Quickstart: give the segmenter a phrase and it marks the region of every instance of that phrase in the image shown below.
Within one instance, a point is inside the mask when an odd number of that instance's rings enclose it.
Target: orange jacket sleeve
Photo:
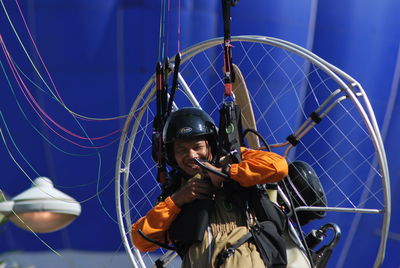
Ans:
[[[241,186],[245,187],[249,187],[258,184],[262,184],[276,182],[281,180],[288,175],[288,165],[285,158],[275,153],[271,152],[261,151],[241,148],[242,154],[242,162],[236,164],[232,164],[230,170],[230,175],[232,179],[238,182]]]
[[[166,233],[170,226],[173,221],[179,213],[182,210],[174,204],[173,200],[169,197],[167,197],[164,202],[160,202],[149,211],[144,217],[140,218],[137,222],[132,225],[132,239],[135,246],[138,250],[144,252],[156,250],[158,246],[144,239],[138,234],[138,230],[142,230],[145,235],[153,239],[162,243],[165,243]]]

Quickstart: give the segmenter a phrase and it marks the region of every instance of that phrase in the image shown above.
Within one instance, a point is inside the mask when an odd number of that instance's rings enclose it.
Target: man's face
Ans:
[[[212,156],[210,147],[206,139],[200,136],[200,138],[188,139],[179,139],[174,142],[174,151],[175,159],[179,167],[188,175],[193,176],[198,173],[199,173],[200,169],[195,163],[192,159],[195,158],[207,160],[212,160]]]

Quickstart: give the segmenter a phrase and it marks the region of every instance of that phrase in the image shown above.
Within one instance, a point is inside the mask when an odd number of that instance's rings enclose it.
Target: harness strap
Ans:
[[[144,234],[142,230],[138,229],[140,230],[137,231],[138,233],[141,237],[149,242],[154,244],[158,246],[169,250],[174,250],[175,252],[176,248],[174,247],[172,247],[168,245],[165,243],[160,242],[151,238]]]
[[[220,267],[225,261],[227,258],[234,254],[237,248],[238,248],[252,237],[252,233],[249,232],[237,241],[237,242],[226,249],[220,252],[218,256],[217,255],[217,260],[216,267]]]

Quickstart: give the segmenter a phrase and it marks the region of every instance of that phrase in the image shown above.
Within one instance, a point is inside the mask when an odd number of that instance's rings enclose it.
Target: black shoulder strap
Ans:
[[[220,149],[231,156],[233,163],[238,163],[242,161],[240,147],[244,144],[243,139],[242,125],[241,118],[241,114],[240,107],[232,102],[225,102],[220,110],[219,135],[219,143]]]
[[[175,169],[174,169],[168,173],[167,179],[165,183],[163,184],[161,184],[161,192],[157,200],[157,202],[159,202],[164,201],[167,197],[172,195],[175,191],[177,191],[180,186],[180,172]]]

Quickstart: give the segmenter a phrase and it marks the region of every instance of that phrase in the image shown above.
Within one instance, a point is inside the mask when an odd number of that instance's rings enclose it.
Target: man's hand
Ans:
[[[214,199],[214,192],[216,191],[216,187],[207,180],[203,179],[200,174],[196,174],[195,176],[187,181],[188,182],[170,197],[174,202],[176,206],[181,207],[185,204],[193,201],[196,199]]]
[[[202,176],[207,177],[209,177],[213,185],[218,189],[223,187],[224,179],[225,181],[224,177],[220,176],[216,174],[206,170],[207,169],[202,168],[200,172],[201,172]],[[222,168],[218,168],[208,162],[202,162],[205,166],[211,169],[213,169],[221,173],[222,173]]]

